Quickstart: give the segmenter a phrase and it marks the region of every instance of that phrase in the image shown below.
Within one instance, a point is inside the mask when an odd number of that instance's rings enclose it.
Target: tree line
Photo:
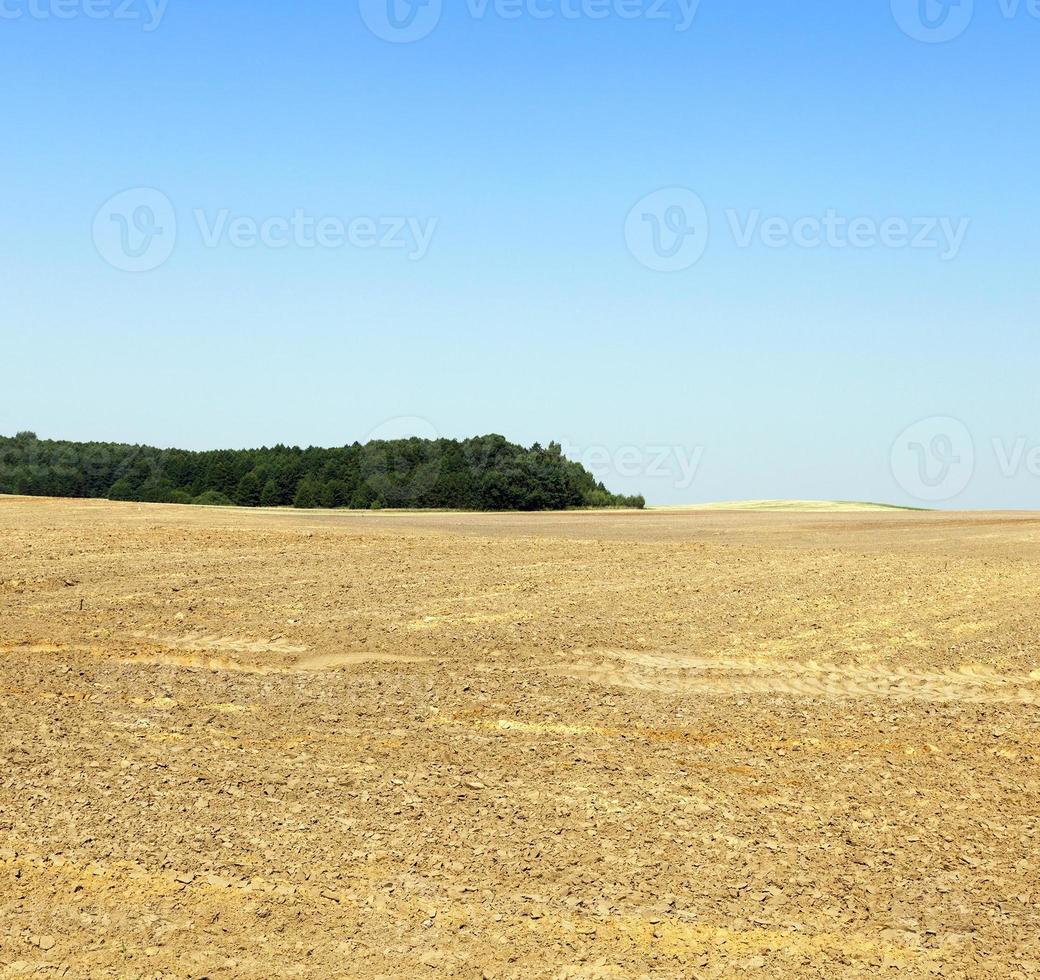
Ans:
[[[559,443],[525,448],[494,434],[462,440],[409,438],[332,448],[267,447],[253,450],[224,450],[199,452],[134,445],[41,440],[31,431],[0,439],[0,493],[166,503],[309,508],[442,508],[476,510],[555,510],[602,507],[644,508],[644,497],[612,494],[585,467],[564,457]]]

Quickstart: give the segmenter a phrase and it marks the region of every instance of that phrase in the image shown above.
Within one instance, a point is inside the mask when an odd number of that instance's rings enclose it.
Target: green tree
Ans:
[[[326,508],[336,508],[345,506],[349,499],[347,485],[342,481],[333,479],[323,484],[319,496],[320,506]]]
[[[225,495],[215,490],[208,490],[193,499],[192,503],[197,505],[214,506],[233,506],[232,500]]]
[[[259,506],[261,502],[262,488],[259,478],[253,470],[243,476],[238,484],[234,498],[235,503],[240,506],[253,507]]]
[[[260,499],[260,505],[264,507],[272,507],[279,506],[282,502],[281,496],[277,482],[272,478],[267,480],[261,492]]]
[[[307,476],[300,482],[293,500],[293,506],[297,508],[306,509],[310,509],[318,507],[319,502],[318,498],[320,487],[312,476]]]
[[[103,497],[131,501],[231,503],[248,506],[353,507],[437,507],[471,509],[533,510],[596,506],[643,507],[642,497],[613,495],[580,464],[566,459],[558,442],[524,448],[494,433],[465,440],[411,438],[327,449],[278,446],[253,450],[196,453],[134,445],[39,440],[29,431],[13,437],[0,437],[0,492],[77,497]]]

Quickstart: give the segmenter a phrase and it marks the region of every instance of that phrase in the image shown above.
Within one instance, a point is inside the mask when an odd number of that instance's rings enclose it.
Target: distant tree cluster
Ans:
[[[494,434],[460,441],[411,439],[380,441],[329,449],[288,447],[198,452],[116,444],[39,440],[34,433],[24,432],[12,437],[0,437],[0,493],[45,496],[250,507],[349,508],[434,508],[531,511],[597,507],[645,507],[644,497],[613,495],[582,466],[565,458],[558,443],[526,449]]]

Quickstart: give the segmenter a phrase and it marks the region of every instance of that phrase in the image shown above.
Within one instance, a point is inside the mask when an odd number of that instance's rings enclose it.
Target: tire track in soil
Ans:
[[[902,668],[827,665],[815,662],[767,661],[745,658],[702,658],[619,650],[573,651],[579,660],[554,668],[572,677],[597,684],[664,693],[693,693],[714,696],[776,694],[815,698],[887,698],[931,702],[957,702],[987,704],[1040,704],[1040,673],[1000,675],[970,664],[956,671],[933,673],[912,671]]]

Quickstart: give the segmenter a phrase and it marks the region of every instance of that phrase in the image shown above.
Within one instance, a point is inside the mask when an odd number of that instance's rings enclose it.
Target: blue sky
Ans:
[[[494,431],[520,442],[559,440],[574,458],[591,457],[609,487],[668,503],[759,497],[871,499],[954,507],[1036,507],[1040,501],[1040,447],[1037,241],[1040,21],[1023,0],[981,0],[945,13],[935,0],[925,13],[959,33],[945,43],[912,28],[919,0],[855,4],[816,0],[748,4],[702,0],[687,31],[678,0],[488,0],[417,7],[430,32],[405,44],[379,38],[355,3],[169,2],[160,14],[139,0],[4,0],[0,26],[3,91],[0,329],[6,365],[0,432],[205,448],[285,443],[336,445],[399,429],[458,436]],[[653,225],[698,247],[661,272],[646,237]],[[129,272],[113,249],[158,226],[142,262],[169,255],[149,271]],[[133,206],[116,215],[109,201],[144,187],[159,192],[171,211]],[[817,234],[827,213],[860,225],[860,247]],[[294,213],[327,229],[323,242],[285,231]],[[276,232],[247,248],[266,220]],[[703,216],[685,206],[687,191],[703,203]],[[369,21],[388,8],[363,0]],[[421,250],[410,229],[430,235]]]

